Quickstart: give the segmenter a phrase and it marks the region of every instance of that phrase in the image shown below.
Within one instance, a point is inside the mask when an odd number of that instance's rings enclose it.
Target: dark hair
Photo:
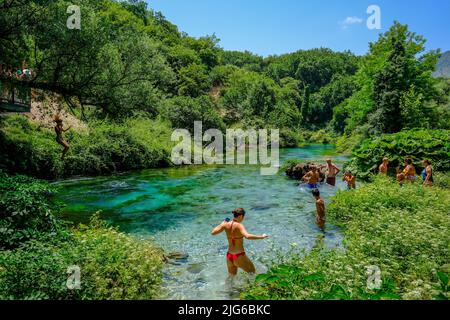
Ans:
[[[313,196],[315,197],[319,197],[320,195],[320,191],[318,189],[314,189],[312,192]]]
[[[234,218],[237,218],[241,216],[245,216],[246,213],[244,209],[242,208],[238,208],[233,211]]]
[[[429,165],[433,164],[430,162],[432,161],[427,159],[423,161],[425,163]]]
[[[408,159],[410,158],[406,159],[406,163],[410,165],[413,163],[412,159]]]

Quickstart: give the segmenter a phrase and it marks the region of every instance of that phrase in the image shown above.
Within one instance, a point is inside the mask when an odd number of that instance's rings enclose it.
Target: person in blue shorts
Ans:
[[[320,180],[320,172],[319,172],[317,167],[313,166],[311,169],[302,179],[307,185],[307,187],[313,190],[318,188],[318,184]]]

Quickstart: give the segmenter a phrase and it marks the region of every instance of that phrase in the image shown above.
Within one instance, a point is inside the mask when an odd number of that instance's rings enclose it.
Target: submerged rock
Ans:
[[[165,262],[171,264],[176,265],[180,265],[184,263],[187,263],[188,257],[189,259],[189,254],[181,252],[174,252],[167,254],[164,258]]]
[[[204,265],[200,263],[193,263],[188,266],[187,271],[193,274],[197,274],[201,273],[204,269]]]

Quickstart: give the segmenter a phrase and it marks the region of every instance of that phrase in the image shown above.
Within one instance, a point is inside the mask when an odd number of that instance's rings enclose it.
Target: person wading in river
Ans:
[[[313,166],[312,165],[311,170],[301,179],[307,183],[308,188],[313,189],[314,189],[318,188],[318,184],[320,180],[320,172],[319,172],[317,167]]]
[[[326,218],[325,211],[325,203],[323,199],[321,197],[320,192],[317,188],[312,191],[312,194],[316,200],[316,222],[319,228],[323,230],[325,229]]]
[[[57,113],[54,118],[54,122],[56,123],[55,127],[55,131],[57,136],[56,139],[57,143],[63,146],[64,148],[62,152],[61,160],[64,160],[66,153],[69,151],[70,147],[69,143],[63,138],[63,133],[66,132],[71,129],[71,125],[66,129],[63,128],[63,121],[61,118],[60,113]]]
[[[211,234],[214,236],[218,235],[225,231],[229,242],[229,248],[226,259],[227,261],[228,271],[231,276],[237,275],[239,268],[248,273],[256,273],[255,267],[251,260],[246,255],[244,247],[244,238],[248,240],[262,240],[269,237],[266,235],[253,235],[248,233],[242,223],[245,218],[245,210],[241,208],[233,210],[234,219],[231,221],[225,221],[214,229]]]
[[[322,168],[327,168],[327,175],[326,182],[327,184],[332,186],[336,186],[336,176],[342,171],[334,164],[333,164],[331,159],[327,159],[326,161],[327,163],[326,165],[321,167]]]

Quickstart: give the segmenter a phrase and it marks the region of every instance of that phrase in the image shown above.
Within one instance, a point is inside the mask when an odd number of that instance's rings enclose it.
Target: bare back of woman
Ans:
[[[261,240],[267,238],[267,235],[261,235],[261,236],[249,234],[246,230],[242,223],[245,217],[245,211],[240,208],[233,211],[234,217],[233,221],[225,222],[218,226],[212,231],[212,235],[217,235],[225,231],[229,245],[229,249],[226,258],[229,275],[237,275],[239,268],[248,273],[255,273],[256,271],[255,267],[251,260],[246,255],[244,247],[244,239],[253,240]]]

